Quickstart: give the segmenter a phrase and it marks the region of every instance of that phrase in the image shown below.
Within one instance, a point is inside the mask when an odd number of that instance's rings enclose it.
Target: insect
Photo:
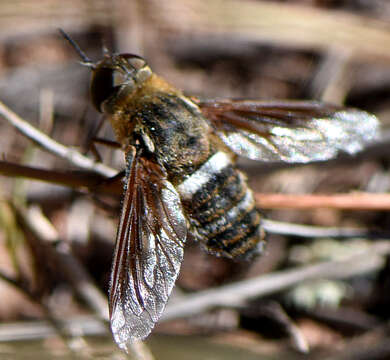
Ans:
[[[307,101],[248,101],[216,100],[202,101],[188,97],[154,73],[142,57],[130,54],[105,54],[103,59],[95,63],[91,61],[67,35],[63,34],[80,55],[85,65],[91,68],[91,96],[94,107],[108,118],[126,157],[126,171],[123,202],[117,234],[111,277],[109,296],[111,327],[115,341],[124,350],[129,342],[147,337],[163,312],[178,275],[183,258],[184,245],[189,237],[195,238],[209,253],[230,258],[249,258],[261,252],[265,244],[260,215],[256,209],[252,192],[247,185],[245,175],[235,167],[236,156],[263,161],[278,161],[302,163],[325,160],[336,156],[339,151],[353,154],[378,136],[379,127],[376,117],[363,111]]]

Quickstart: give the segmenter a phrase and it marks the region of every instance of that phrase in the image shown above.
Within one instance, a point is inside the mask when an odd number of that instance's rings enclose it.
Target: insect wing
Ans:
[[[352,154],[362,150],[365,144],[371,142],[378,137],[379,129],[379,123],[376,117],[366,112],[355,109],[339,107],[312,101],[258,101],[213,100],[209,101],[197,101],[203,113],[211,122],[217,134],[234,153],[254,160],[269,161],[280,161],[300,163],[325,160],[335,157],[340,150]]]
[[[168,181],[162,168],[156,163],[139,156],[134,149],[128,155],[128,168],[125,193],[118,231],[115,248],[110,287],[110,310],[111,326],[114,338],[118,345],[125,350],[128,342],[145,338],[150,332],[162,314],[179,272],[183,256],[183,249],[187,234],[186,221],[181,208],[181,204],[179,196],[172,184]]]

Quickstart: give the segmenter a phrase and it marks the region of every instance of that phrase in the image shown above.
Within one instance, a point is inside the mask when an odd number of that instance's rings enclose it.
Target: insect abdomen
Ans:
[[[250,257],[261,251],[264,244],[262,232],[260,226],[260,215],[256,209],[252,192],[247,186],[245,177],[232,163],[229,155],[221,150],[211,156],[204,164],[179,185],[178,189],[191,224],[191,230],[196,238],[206,246],[207,250],[216,255],[234,258],[240,257],[245,258]]]

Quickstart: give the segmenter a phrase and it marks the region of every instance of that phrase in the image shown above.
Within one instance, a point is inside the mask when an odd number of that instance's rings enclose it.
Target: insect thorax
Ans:
[[[187,175],[191,173],[200,166],[208,159],[212,152],[210,141],[210,129],[208,124],[196,106],[183,96],[175,94],[169,94],[160,92],[144,98],[142,104],[138,104],[136,111],[130,110],[128,116],[131,119],[129,123],[134,125],[134,129],[130,129],[131,124],[126,131],[133,131],[130,141],[134,141],[137,138],[142,141],[144,147],[147,152],[152,153],[156,156],[158,161],[163,164],[173,182],[178,183]]]

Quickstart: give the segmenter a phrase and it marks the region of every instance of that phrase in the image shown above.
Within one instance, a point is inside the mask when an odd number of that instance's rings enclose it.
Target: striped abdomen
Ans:
[[[194,236],[206,246],[207,250],[216,255],[234,258],[241,257],[246,258],[261,252],[264,245],[262,231],[260,227],[260,215],[256,209],[252,192],[248,187],[244,175],[236,169],[227,153],[220,151],[215,153],[198,169],[184,180],[177,188],[181,196],[182,201],[191,225],[190,229]]]

